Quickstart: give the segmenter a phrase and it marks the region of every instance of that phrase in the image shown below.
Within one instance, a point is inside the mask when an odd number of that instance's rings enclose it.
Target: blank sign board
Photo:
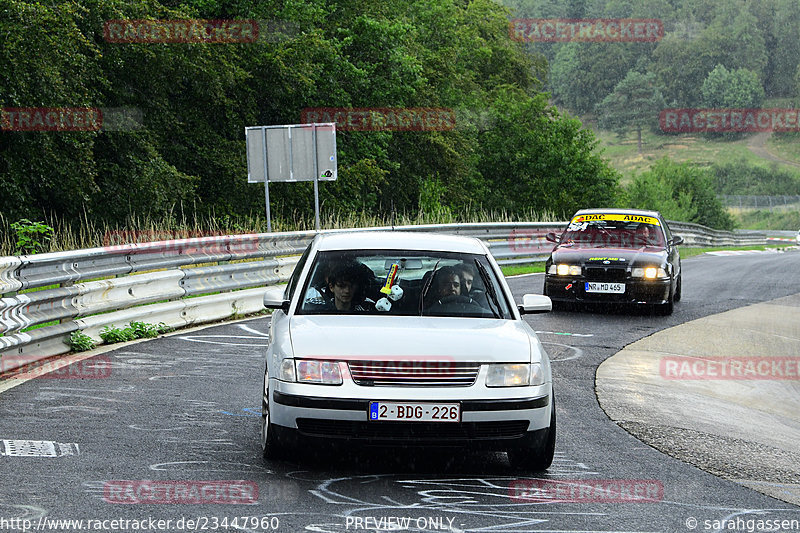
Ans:
[[[324,181],[332,181],[337,179],[336,136],[335,123],[250,127],[245,129],[247,149],[248,173],[248,183],[269,181],[278,182],[312,181],[316,179]]]

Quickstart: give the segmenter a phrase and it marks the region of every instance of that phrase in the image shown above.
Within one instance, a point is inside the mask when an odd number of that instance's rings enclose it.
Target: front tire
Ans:
[[[552,404],[550,424],[542,438],[540,435],[530,435],[525,437],[525,443],[510,449],[507,452],[510,464],[514,469],[526,471],[539,472],[547,470],[551,466],[554,457],[556,436],[556,409],[554,396],[552,396],[553,400]]]
[[[672,314],[674,309],[674,304],[675,298],[670,286],[670,290],[668,294],[668,298],[666,303],[660,305],[659,314],[664,315],[662,316],[667,316]]]
[[[278,428],[270,422],[269,409],[268,401],[262,397],[261,431],[260,431],[262,454],[265,459],[277,459],[282,458],[285,454],[285,449],[278,436]],[[266,390],[266,375],[263,390]]]

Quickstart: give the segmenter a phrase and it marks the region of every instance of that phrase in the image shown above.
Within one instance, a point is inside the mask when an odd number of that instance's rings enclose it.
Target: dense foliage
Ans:
[[[754,195],[763,196],[800,195],[800,177],[795,173],[777,168],[774,164],[770,168],[749,164],[745,161],[738,161],[722,165],[716,165],[712,168],[716,193],[724,195]]]
[[[796,37],[800,32],[800,1],[788,0],[503,0],[504,4],[512,8],[515,17],[580,19],[587,18],[634,18],[657,19],[663,23],[664,37],[656,42],[545,42],[527,44],[528,53],[545,57],[550,64],[549,86],[557,103],[577,113],[588,112],[609,95],[630,69],[653,74],[667,104],[673,107],[693,107],[703,105],[704,95],[703,86],[709,75],[719,65],[733,72],[745,69],[751,72],[767,97],[800,97],[800,41]]]
[[[0,107],[90,107],[131,109],[141,126],[121,131],[77,132],[0,131],[0,214],[11,220],[55,215],[58,219],[120,222],[132,213],[152,217],[187,214],[230,216],[263,213],[263,186],[246,184],[244,126],[299,123],[302,109],[312,107],[442,107],[455,110],[458,121],[451,132],[338,132],[339,181],[319,186],[323,210],[383,213],[393,208],[403,212],[441,209],[456,212],[481,206],[522,213],[541,208],[557,214],[592,205],[614,203],[618,190],[617,173],[596,155],[594,135],[550,106],[539,79],[547,66],[542,59],[531,59],[507,33],[509,11],[491,0],[385,0],[378,2],[334,0],[243,0],[233,3],[210,0],[102,0],[25,2],[21,0],[0,1]],[[183,44],[109,42],[102,32],[106,21],[125,19],[255,19],[261,21],[262,39],[250,44],[193,43]],[[313,213],[313,191],[310,182],[271,185],[273,217],[288,219]]]
[[[678,163],[665,158],[656,162],[649,170],[637,175],[627,190],[631,207],[658,210],[668,219],[692,222],[720,229],[733,229],[733,220],[715,194],[713,173],[708,169],[700,168],[690,163]]]

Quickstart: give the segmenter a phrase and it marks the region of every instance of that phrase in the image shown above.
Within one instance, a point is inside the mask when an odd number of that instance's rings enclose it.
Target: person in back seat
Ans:
[[[459,275],[461,285],[460,290],[460,295],[469,296],[473,288],[475,273],[475,268],[471,265],[467,263],[460,263],[454,267],[455,272]]]
[[[356,311],[369,311],[374,309],[374,303],[366,297],[370,287],[369,268],[359,262],[348,261],[334,266],[328,278],[328,289],[332,296],[325,301],[326,309],[339,312]]]

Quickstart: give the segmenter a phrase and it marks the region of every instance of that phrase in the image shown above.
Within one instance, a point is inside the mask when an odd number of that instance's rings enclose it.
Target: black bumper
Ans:
[[[275,428],[279,439],[287,446],[292,447],[308,441],[316,445],[358,444],[370,446],[437,447],[467,447],[471,449],[503,451],[523,445],[533,439],[545,439],[548,429],[528,431],[530,423],[528,419],[449,423],[427,422],[383,422],[305,418],[297,418],[297,429],[279,426]],[[368,412],[369,400],[320,398],[289,395],[273,391],[273,401],[287,406]],[[501,400],[474,400],[460,401],[462,412],[489,411],[513,411],[542,408],[550,405],[550,396]]]
[[[647,304],[663,304],[669,301],[671,280],[630,280],[618,281],[625,284],[625,292],[617,294],[605,293],[586,293],[585,288],[586,280],[582,278],[571,278],[560,276],[545,275],[544,291],[553,301],[566,302],[608,303]]]

